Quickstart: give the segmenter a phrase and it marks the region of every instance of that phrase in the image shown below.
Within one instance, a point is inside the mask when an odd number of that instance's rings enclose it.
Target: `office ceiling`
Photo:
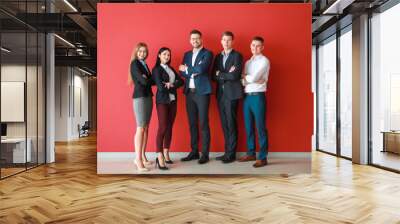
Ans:
[[[25,40],[18,37],[18,33],[28,28],[42,32],[55,32],[60,38],[56,37],[56,65],[64,65],[84,67],[92,71],[96,72],[97,13],[96,5],[101,2],[118,3],[144,3],[153,2],[157,3],[186,2],[207,2],[212,3],[231,2],[235,3],[250,2],[279,3],[311,3],[313,7],[312,27],[314,39],[346,15],[353,15],[366,10],[371,9],[380,5],[388,0],[277,0],[197,0],[192,1],[182,0],[72,0],[47,0],[47,9],[46,6],[46,0],[28,1],[14,0],[0,0],[0,23],[2,32],[8,34],[4,37],[10,39],[6,40],[9,44],[19,50],[18,46],[24,46]],[[330,7],[328,14],[324,11]],[[50,13],[50,8],[53,13]],[[341,4],[335,3],[337,1]]]

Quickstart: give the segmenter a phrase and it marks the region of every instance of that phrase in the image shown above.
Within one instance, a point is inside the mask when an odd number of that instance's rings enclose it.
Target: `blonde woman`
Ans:
[[[136,120],[135,147],[136,156],[135,163],[139,171],[146,171],[150,170],[144,166],[147,165],[151,165],[150,161],[146,157],[145,152],[147,143],[148,135],[148,126],[150,122],[152,112],[153,102],[152,97],[153,95],[151,87],[154,83],[153,79],[152,81],[150,70],[145,61],[148,55],[148,46],[144,43],[138,43],[133,51],[132,56],[130,67],[130,71],[129,82],[134,83],[133,100],[133,108]]]

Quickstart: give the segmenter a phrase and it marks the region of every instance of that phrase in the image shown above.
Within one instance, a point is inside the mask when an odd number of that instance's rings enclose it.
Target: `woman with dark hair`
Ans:
[[[136,156],[135,163],[137,167],[139,172],[146,171],[150,171],[144,165],[151,165],[150,161],[147,160],[145,153],[147,143],[148,135],[148,126],[150,122],[152,112],[153,102],[152,97],[153,95],[151,87],[155,82],[152,80],[150,71],[145,61],[148,55],[148,46],[144,43],[138,43],[132,53],[130,68],[130,72],[128,83],[134,83],[133,102],[133,108],[136,120],[135,147]]]
[[[156,101],[156,105],[159,124],[156,140],[156,144],[158,155],[155,166],[162,170],[168,170],[166,163],[171,164],[173,163],[170,158],[169,154],[169,150],[171,142],[173,124],[176,116],[177,108],[177,89],[183,85],[183,80],[170,65],[171,59],[171,49],[163,47],[158,51],[156,64],[152,71],[153,78],[157,86]]]

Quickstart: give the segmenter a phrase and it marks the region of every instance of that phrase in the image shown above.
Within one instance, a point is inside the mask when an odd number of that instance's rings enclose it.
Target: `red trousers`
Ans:
[[[172,131],[173,125],[176,115],[177,110],[177,106],[176,101],[172,101],[171,103],[167,104],[157,104],[156,106],[159,124],[157,133],[156,142],[157,152],[163,152],[164,147],[165,148],[170,148],[171,141],[172,137]]]

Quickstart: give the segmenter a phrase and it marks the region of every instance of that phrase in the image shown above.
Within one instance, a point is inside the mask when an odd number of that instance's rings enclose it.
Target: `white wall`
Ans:
[[[73,113],[72,126],[73,127],[72,131],[72,135],[78,137],[78,130],[77,128],[78,124],[83,125],[85,121],[88,121],[88,77],[86,76],[84,77],[75,73],[74,78],[74,96],[75,104],[74,109],[75,113]],[[81,109],[81,112],[78,110]]]
[[[1,66],[1,81],[11,81],[26,82],[25,78],[26,74],[26,68],[24,63],[24,65],[14,64],[6,64]],[[12,123],[7,123],[7,136],[10,137],[25,137],[25,122],[10,122]],[[32,74],[29,71],[29,70],[33,70],[31,66],[28,66],[28,67],[28,74]],[[1,110],[6,110],[6,108],[1,108]]]
[[[55,122],[56,124],[55,141],[68,141],[79,138],[78,124],[83,125],[88,119],[88,77],[75,68],[69,67],[56,67],[56,80],[55,87],[56,85],[55,98]]]

